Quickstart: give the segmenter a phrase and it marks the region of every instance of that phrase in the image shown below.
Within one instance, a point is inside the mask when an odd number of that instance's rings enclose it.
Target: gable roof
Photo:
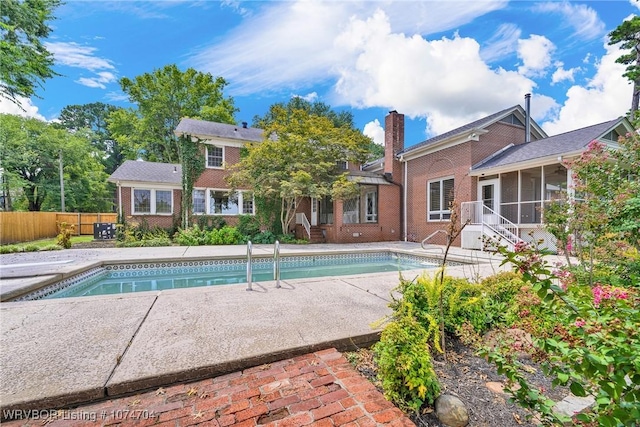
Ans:
[[[439,142],[454,138],[468,133],[475,130],[481,130],[496,122],[514,113],[518,113],[525,120],[526,113],[520,105],[516,105],[469,123],[452,130],[436,136],[407,148],[397,153],[398,155],[410,153],[427,147],[435,144]],[[543,138],[547,136],[545,132],[531,119],[531,131],[537,133]]]
[[[259,142],[263,140],[263,130],[258,128],[247,127],[201,120],[186,118],[182,118],[180,122],[174,131],[175,134],[179,136],[186,135],[198,137],[202,139],[217,138],[245,141]]]
[[[126,160],[123,164],[118,167],[108,179],[109,182],[126,181],[145,182],[157,184],[181,185],[182,173],[181,164],[176,164],[162,163],[142,161]]]
[[[598,139],[617,126],[624,118],[618,118],[613,120],[567,132],[553,136],[523,144],[516,145],[508,147],[504,150],[493,157],[489,157],[471,168],[473,172],[505,166],[550,156],[558,156],[581,151],[592,141]]]

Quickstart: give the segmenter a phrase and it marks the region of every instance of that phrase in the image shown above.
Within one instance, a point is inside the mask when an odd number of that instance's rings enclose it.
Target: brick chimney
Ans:
[[[396,159],[396,154],[404,149],[404,114],[400,114],[393,109],[385,118],[385,146],[384,169],[384,173],[393,183],[401,184],[402,179],[401,172],[401,163]]]

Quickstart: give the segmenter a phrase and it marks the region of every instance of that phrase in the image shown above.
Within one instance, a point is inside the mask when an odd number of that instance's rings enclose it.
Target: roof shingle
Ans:
[[[115,170],[108,180],[109,182],[124,181],[131,181],[161,184],[181,185],[182,174],[181,165],[177,164],[161,163],[142,161],[127,160]]]
[[[473,171],[498,167],[517,163],[553,155],[560,155],[567,153],[578,151],[585,148],[592,141],[598,138],[611,128],[615,126],[620,119],[613,120],[579,129],[523,144],[515,145],[507,149],[498,155],[472,168]]]
[[[213,137],[246,141],[259,142],[263,140],[263,130],[258,128],[246,127],[221,123],[186,118],[182,118],[175,130],[174,133],[178,135],[193,135]]]

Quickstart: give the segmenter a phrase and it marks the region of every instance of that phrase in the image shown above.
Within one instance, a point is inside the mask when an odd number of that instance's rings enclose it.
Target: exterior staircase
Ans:
[[[483,236],[487,237],[494,240],[498,240],[498,244],[505,245],[511,250],[514,250],[516,244],[523,241],[519,236],[519,227],[490,208],[484,205],[482,201],[476,201],[474,202],[466,202],[462,203],[462,213],[461,218],[463,223],[479,226]]]
[[[312,226],[310,227],[310,231],[309,242],[312,243],[325,243],[326,241],[322,228],[317,226]]]

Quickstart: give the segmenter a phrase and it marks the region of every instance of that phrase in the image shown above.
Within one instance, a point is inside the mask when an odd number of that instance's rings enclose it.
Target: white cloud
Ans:
[[[575,67],[571,68],[565,70],[563,62],[559,62],[555,64],[557,68],[555,72],[553,73],[552,78],[551,84],[553,85],[559,83],[563,81],[567,81],[574,82],[575,78],[574,76],[576,72],[583,70],[579,67]]]
[[[116,76],[110,72],[104,71],[97,73],[97,77],[93,77],[87,78],[83,77],[79,78],[76,82],[85,86],[97,88],[106,89],[106,84],[113,82],[117,80]]]
[[[502,58],[516,52],[518,44],[518,40],[522,33],[519,27],[514,24],[506,23],[508,24],[501,24],[493,35],[484,44],[486,45],[481,50],[481,56],[484,61],[489,62]]]
[[[501,68],[492,69],[481,59],[478,42],[469,38],[456,37],[429,41],[417,35],[411,37],[392,32],[386,14],[380,10],[366,20],[352,19],[350,27],[336,40],[337,44],[349,50],[354,56],[353,62],[344,64],[335,88],[335,102],[363,108],[372,107],[381,107],[398,110],[410,117],[423,117],[427,119],[428,129],[427,134],[438,134],[516,104],[521,104],[524,94],[532,91],[535,84],[532,80],[513,71],[507,71]]]
[[[45,117],[38,112],[38,107],[32,103],[31,99],[18,96],[16,99],[19,103],[17,104],[8,99],[3,96],[0,96],[0,113],[20,116],[34,118],[44,121],[46,121]]]
[[[631,4],[633,6],[639,9],[640,9],[640,0],[629,0],[629,1]]]
[[[385,130],[381,125],[378,119],[374,119],[373,121],[369,122],[364,126],[363,130],[363,134],[371,138],[376,144],[384,146],[385,140]]]
[[[108,101],[119,102],[128,101],[130,97],[122,92],[117,92],[111,91],[113,92],[108,92],[104,97],[104,99]]]
[[[54,56],[56,63],[67,66],[86,70],[95,73],[95,76],[89,77],[81,77],[74,81],[84,86],[96,88],[105,89],[107,84],[117,81],[117,77],[113,72],[104,70],[115,70],[115,68],[110,60],[96,56],[97,48],[85,45],[80,45],[74,42],[45,42],[47,48]]]
[[[522,65],[518,68],[518,72],[523,75],[532,77],[544,75],[547,69],[551,64],[551,55],[555,49],[555,45],[550,40],[543,36],[533,34],[527,39],[522,39],[518,40],[518,46],[517,55],[522,61]]]
[[[599,17],[596,11],[590,7],[584,4],[577,4],[566,1],[560,2],[542,2],[538,3],[534,6],[534,10],[540,12],[546,12],[557,13],[561,15],[565,24],[573,28],[574,34],[577,37],[584,40],[592,40],[602,36],[605,32],[605,24]]]
[[[318,100],[318,96],[317,92],[314,91],[305,95],[294,95],[291,97],[296,97],[312,103]]]
[[[626,113],[631,105],[632,86],[626,78],[622,76],[625,66],[614,61],[622,54],[618,46],[609,46],[605,44],[606,53],[597,64],[596,74],[583,86],[574,85],[566,93],[567,99],[553,119],[546,122],[542,125],[546,132],[552,135],[613,119]]]
[[[98,49],[90,46],[83,46],[73,42],[45,42],[46,49],[53,54],[56,62],[63,65],[94,71],[102,69],[115,69],[111,61],[107,59],[98,57],[94,54]]]
[[[335,40],[350,24],[350,18],[369,17],[375,8],[384,8],[395,31],[425,34],[450,30],[470,22],[477,17],[508,5],[506,0],[465,2],[463,7],[452,8],[448,2],[392,2],[353,1],[335,2],[295,1],[271,2],[246,19],[220,42],[194,53],[188,64],[194,68],[224,77],[229,83],[229,91],[234,97],[260,92],[294,90],[305,87],[309,84],[329,81],[335,78],[342,64],[353,61],[353,53],[335,44]]]

